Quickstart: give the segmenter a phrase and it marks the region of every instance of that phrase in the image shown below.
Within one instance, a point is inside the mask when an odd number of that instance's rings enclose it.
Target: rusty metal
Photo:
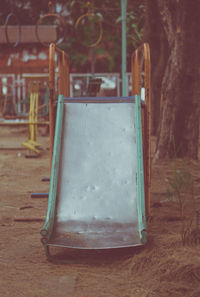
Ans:
[[[51,43],[49,47],[49,91],[50,95],[49,100],[49,107],[50,137],[50,165],[52,161],[53,147],[55,130],[56,112],[55,100],[56,96],[56,81],[55,77],[57,64],[56,63],[56,55],[58,55],[58,94],[62,94],[67,97],[69,96],[70,89],[69,82],[70,84],[69,71],[69,58],[66,53],[57,47],[55,43]]]
[[[84,14],[80,16],[77,20],[75,24],[75,29],[77,35],[78,27],[83,19],[88,18],[90,17],[95,18],[96,15],[91,11],[92,9],[91,3],[89,0],[86,5],[87,5],[87,7],[88,11]],[[99,27],[99,35],[97,39],[93,42],[92,43],[87,45],[87,47],[93,48],[94,47],[98,46],[102,39],[103,35],[103,30],[102,23],[99,18],[97,21],[97,23]]]
[[[61,16],[56,13],[53,12],[53,6],[52,1],[49,1],[48,4],[48,8],[49,12],[41,17],[42,18],[39,18],[36,24],[35,29],[35,33],[38,40],[41,44],[45,46],[49,46],[49,43],[45,42],[42,42],[40,38],[38,30],[41,24],[45,19],[45,21],[50,18],[53,18],[59,21],[60,27],[62,28],[63,36],[61,40],[59,42],[59,38],[58,38],[53,42],[57,45],[61,43],[62,43],[65,38],[66,28],[66,24],[65,20]]]

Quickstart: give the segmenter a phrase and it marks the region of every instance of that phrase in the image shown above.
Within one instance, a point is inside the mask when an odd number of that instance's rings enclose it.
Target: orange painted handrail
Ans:
[[[56,80],[55,76],[56,72],[56,68],[58,65],[58,94],[61,94],[66,97],[69,97],[70,93],[70,88],[69,81],[70,83],[69,72],[69,58],[65,52],[56,47],[56,45],[52,43],[49,47],[49,91],[50,95],[49,102],[49,111],[50,133],[50,164],[51,164],[53,152],[54,136],[55,132],[56,112]],[[56,55],[58,58],[58,63],[56,63]]]
[[[143,145],[144,167],[144,173],[145,191],[145,195],[146,211],[147,215],[150,215],[150,195],[151,173],[151,152],[150,147],[151,125],[151,87],[150,76],[151,72],[150,55],[150,48],[148,43],[144,43],[137,49],[135,51],[132,55],[131,61],[132,81],[132,95],[141,95],[142,83],[142,72],[144,72],[144,80],[145,98],[145,102],[143,112]]]

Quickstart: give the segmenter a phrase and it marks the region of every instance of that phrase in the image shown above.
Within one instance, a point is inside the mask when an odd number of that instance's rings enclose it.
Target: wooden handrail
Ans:
[[[144,80],[145,98],[145,102],[143,112],[143,145],[144,167],[144,171],[145,193],[145,197],[146,211],[147,215],[150,215],[150,194],[151,172],[151,152],[150,148],[151,124],[151,84],[150,77],[151,73],[150,54],[150,48],[148,43],[144,43],[137,49],[135,51],[132,55],[131,61],[132,83],[132,95],[141,95],[142,83],[142,73],[144,70]]]

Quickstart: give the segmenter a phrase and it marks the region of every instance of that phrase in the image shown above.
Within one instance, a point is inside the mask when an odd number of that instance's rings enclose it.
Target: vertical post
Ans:
[[[122,27],[122,62],[122,96],[127,96],[127,87],[126,70],[126,14],[127,4],[127,0],[121,0],[121,9]]]
[[[93,77],[95,73],[95,49],[93,46],[91,49],[91,73]]]
[[[95,49],[93,46],[91,49],[91,73],[93,77],[95,73],[95,62],[96,58],[95,55],[96,57]],[[93,21],[91,21],[91,25],[92,27],[91,29],[92,33],[91,31],[92,35],[92,41],[93,43],[93,38],[95,34],[94,33],[94,25]],[[93,2],[91,6],[92,8],[92,13],[94,13],[94,9]]]
[[[49,48],[49,120],[50,124],[49,128],[50,136],[50,167],[52,163],[53,149],[54,140],[55,124],[55,109],[54,105],[55,101],[55,60],[55,44],[52,43]]]

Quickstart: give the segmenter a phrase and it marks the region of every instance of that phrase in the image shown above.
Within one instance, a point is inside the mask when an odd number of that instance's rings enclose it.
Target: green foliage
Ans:
[[[65,19],[66,25],[67,38],[61,47],[70,55],[72,62],[72,68],[79,72],[86,72],[90,71],[91,63],[91,49],[87,47],[88,42],[92,34],[95,35],[94,39],[99,35],[98,26],[95,26],[90,30],[92,23],[90,18],[85,17],[78,36],[75,31],[74,26],[78,18],[88,12],[87,1],[75,0],[53,0],[53,11],[59,14]],[[96,71],[101,72],[107,72],[112,71],[121,72],[121,5],[120,1],[115,1],[107,0],[103,1],[95,0],[91,0],[91,5],[90,9],[98,19],[102,22],[103,28],[103,36],[101,44],[94,49],[96,67]],[[1,0],[0,22],[2,26],[5,22],[6,17],[10,12],[14,12],[19,18],[22,25],[34,25],[40,17],[48,12],[48,0],[18,0],[14,1],[6,0]],[[134,49],[141,43],[145,9],[144,0],[127,0],[127,61],[130,61],[130,57]],[[130,71],[130,63],[127,63],[128,71]]]
[[[167,192],[168,190],[169,197],[172,197],[173,201],[177,203],[179,209],[181,224],[181,228],[180,232],[183,245],[189,242],[193,241],[192,234],[194,234],[195,226],[195,220],[197,211],[196,208],[196,203],[194,195],[194,180],[188,166],[186,160],[182,160],[181,164],[175,157],[174,159],[172,169],[172,174],[168,178],[168,187]]]
[[[181,211],[181,216],[183,216],[184,201],[184,197],[188,194],[193,194],[194,181],[191,173],[188,169],[187,163],[184,159],[180,167],[178,165],[178,161],[175,159],[173,163],[172,172],[172,176],[168,177],[169,189],[169,193],[170,191],[173,195],[173,196],[177,198],[181,207],[180,209]]]
[[[141,0],[139,3],[137,0],[137,4],[134,8],[127,12],[127,40],[131,40],[129,42],[130,46],[132,46],[135,48],[137,48],[141,42],[142,38],[144,21],[145,10],[145,6],[143,5],[141,5]]]

